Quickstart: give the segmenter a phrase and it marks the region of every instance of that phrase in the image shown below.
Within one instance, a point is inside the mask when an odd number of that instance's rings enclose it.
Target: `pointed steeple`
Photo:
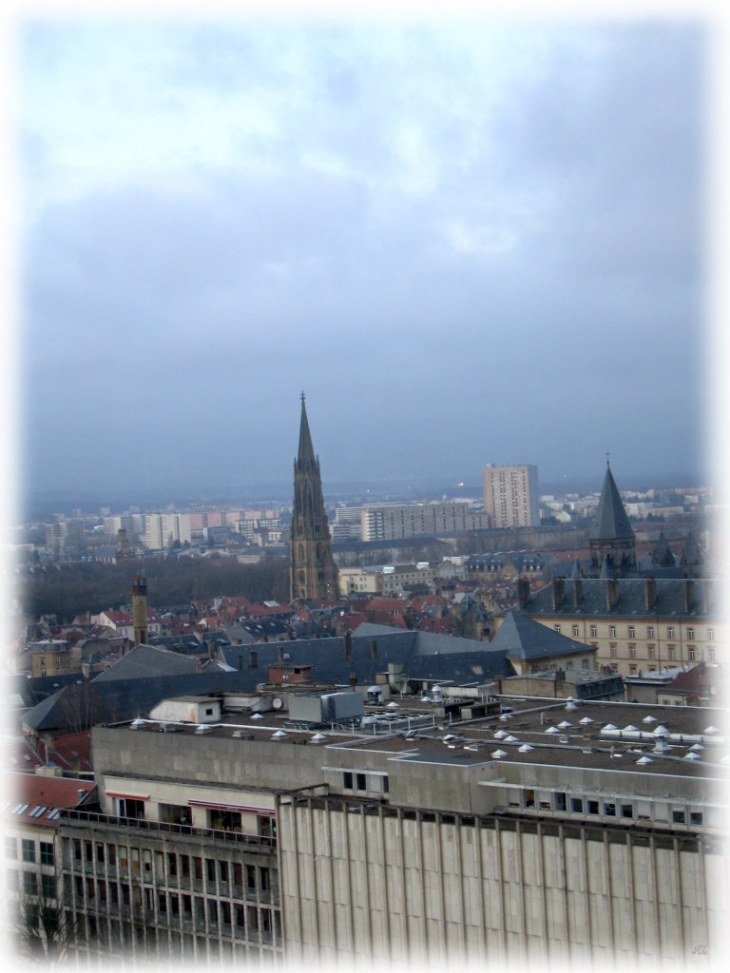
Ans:
[[[305,402],[305,394],[302,390],[301,397],[301,409],[300,430],[297,463],[298,469],[313,469],[316,464],[316,458],[314,452],[307,416]]]
[[[601,571],[607,558],[609,567],[623,575],[634,572],[636,568],[635,536],[608,462],[597,510],[589,536],[589,543],[591,554],[591,566],[594,572]]]
[[[634,533],[627,515],[619,492],[611,472],[610,465],[607,465],[604,481],[597,511],[590,534],[590,539],[603,540],[634,539]]]
[[[324,503],[320,473],[319,461],[314,452],[306,411],[304,392],[301,396],[301,412],[298,454],[294,462],[294,498],[290,545],[290,588],[292,600],[324,600],[337,598],[337,572],[332,553],[328,519]]]

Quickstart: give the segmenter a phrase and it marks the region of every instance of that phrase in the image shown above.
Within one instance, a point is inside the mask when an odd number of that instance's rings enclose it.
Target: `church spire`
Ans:
[[[305,394],[302,390],[301,395],[301,410],[300,429],[297,465],[300,469],[308,465],[314,466],[316,462],[307,416],[305,402]]]
[[[290,591],[292,600],[328,600],[337,598],[337,572],[332,553],[328,519],[323,498],[319,461],[314,452],[305,405],[305,395],[302,391],[299,443],[298,454],[294,462],[294,497],[290,546]]]

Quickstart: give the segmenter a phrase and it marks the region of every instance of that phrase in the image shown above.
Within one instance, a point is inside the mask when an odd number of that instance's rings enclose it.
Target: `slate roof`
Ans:
[[[98,675],[94,681],[100,682],[144,676],[176,675],[193,673],[197,672],[197,660],[189,658],[178,652],[146,644],[142,644],[136,647],[106,670]]]
[[[509,610],[491,643],[493,647],[504,649],[509,657],[524,660],[547,660],[564,656],[596,652],[595,648],[562,635],[532,619],[527,615],[516,609]]]
[[[601,494],[596,514],[589,536],[590,540],[607,540],[634,539],[634,533],[625,510],[621,497],[609,467],[607,467]]]
[[[525,614],[537,616],[553,616],[557,615],[574,616],[615,617],[634,616],[652,619],[656,617],[697,618],[707,617],[709,613],[702,604],[711,604],[712,582],[706,579],[696,579],[691,583],[694,588],[694,604],[688,612],[685,608],[685,587],[687,583],[684,579],[662,578],[655,579],[656,591],[656,600],[649,609],[646,604],[646,587],[649,579],[639,578],[625,578],[616,580],[619,587],[619,599],[612,609],[607,608],[607,582],[600,579],[585,579],[581,581],[581,598],[576,606],[574,594],[575,582],[571,579],[564,580],[565,596],[557,608],[553,607],[552,586],[547,586],[533,593],[524,608]]]

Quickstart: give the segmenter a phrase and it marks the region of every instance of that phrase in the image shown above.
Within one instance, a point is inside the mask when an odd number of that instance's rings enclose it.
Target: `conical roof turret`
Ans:
[[[634,533],[609,466],[607,468],[597,511],[591,531],[589,536],[591,540],[607,540],[634,539]]]

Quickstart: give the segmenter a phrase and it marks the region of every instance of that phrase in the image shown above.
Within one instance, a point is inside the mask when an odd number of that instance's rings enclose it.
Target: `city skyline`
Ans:
[[[535,463],[545,483],[589,476],[599,483],[607,450],[622,480],[671,472],[702,480],[706,463],[703,197],[705,172],[704,35],[699,24],[493,25],[486,20],[467,26],[183,25],[26,24],[20,44],[23,353],[21,419],[23,490],[55,489],[237,491],[287,480],[295,450],[297,397],[304,388],[327,484],[478,482],[484,464]]]

